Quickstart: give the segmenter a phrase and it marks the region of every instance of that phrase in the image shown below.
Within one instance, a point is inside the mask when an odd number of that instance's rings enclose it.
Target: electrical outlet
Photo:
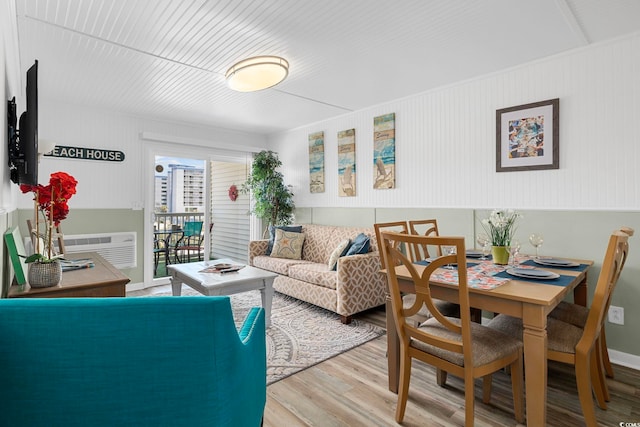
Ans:
[[[609,307],[608,316],[608,321],[611,323],[620,325],[624,325],[624,307],[611,306]]]

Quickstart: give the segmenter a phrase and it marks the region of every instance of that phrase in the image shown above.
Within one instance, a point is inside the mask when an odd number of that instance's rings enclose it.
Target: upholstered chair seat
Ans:
[[[497,330],[491,329],[474,322],[470,322],[472,347],[473,365],[475,367],[489,364],[495,361],[522,350],[523,346],[521,341]],[[459,366],[464,366],[464,354],[445,350],[422,341],[413,339],[410,345],[412,347],[446,360]],[[447,328],[436,319],[432,317],[420,325],[417,329],[432,335],[449,340],[460,341],[460,334],[454,332]],[[461,325],[460,318],[448,317],[447,319],[452,323],[456,325]]]

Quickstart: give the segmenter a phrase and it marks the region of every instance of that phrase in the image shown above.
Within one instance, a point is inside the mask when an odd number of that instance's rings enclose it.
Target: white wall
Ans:
[[[14,96],[24,106],[24,89],[20,90],[22,83],[19,73],[19,57],[17,39],[17,29],[15,19],[15,2],[0,2],[0,83],[0,97],[2,117],[2,131],[0,151],[0,164],[3,172],[0,181],[0,210],[13,211],[16,207],[16,196],[13,186],[10,181],[9,172],[7,165],[8,161],[7,108],[6,101]]]
[[[635,125],[640,115],[640,33],[614,41],[577,50],[519,67],[406,98],[271,136],[269,142],[284,164],[282,169],[287,183],[292,184],[297,207],[472,207],[477,208],[510,207],[521,209],[640,210],[640,136]],[[560,170],[496,173],[495,168],[495,115],[497,109],[545,100],[560,98]],[[397,176],[395,190],[373,190],[373,116],[396,112],[396,154]],[[356,128],[357,175],[357,197],[337,197],[337,131]],[[325,193],[311,194],[309,190],[307,139],[309,133],[325,131]]]
[[[52,141],[62,146],[87,147],[122,151],[125,155],[124,162],[112,162],[42,157],[39,166],[39,182],[46,183],[50,173],[62,170],[72,175],[78,180],[77,193],[69,203],[71,209],[123,209],[144,206],[145,194],[145,173],[153,174],[153,169],[145,170],[145,144],[149,142],[168,141],[175,148],[187,144],[191,150],[201,145],[204,152],[214,147],[241,146],[263,146],[267,143],[263,136],[214,128],[199,127],[179,123],[163,122],[67,104],[57,103],[41,98],[39,107],[39,139]],[[29,208],[31,201],[30,195],[19,195],[18,208]]]

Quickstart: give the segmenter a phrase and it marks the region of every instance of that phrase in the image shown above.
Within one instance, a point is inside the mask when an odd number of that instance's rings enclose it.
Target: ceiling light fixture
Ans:
[[[231,89],[242,92],[248,92],[257,91],[272,87],[283,81],[288,75],[289,64],[285,59],[275,56],[258,56],[243,60],[235,64],[226,72],[225,76],[228,85]]]

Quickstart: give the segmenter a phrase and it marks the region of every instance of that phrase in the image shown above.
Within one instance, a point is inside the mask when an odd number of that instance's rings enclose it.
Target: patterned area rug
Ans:
[[[285,295],[275,292],[272,304],[272,325],[266,332],[267,360],[267,384],[271,384],[284,378],[344,352],[380,336],[385,333],[384,329],[371,324],[354,319],[350,325],[342,324],[337,314]],[[251,307],[262,305],[259,290],[231,295],[232,306],[236,327],[240,326]],[[202,296],[197,292],[183,285],[182,296]],[[171,292],[154,294],[148,296],[170,296]]]

